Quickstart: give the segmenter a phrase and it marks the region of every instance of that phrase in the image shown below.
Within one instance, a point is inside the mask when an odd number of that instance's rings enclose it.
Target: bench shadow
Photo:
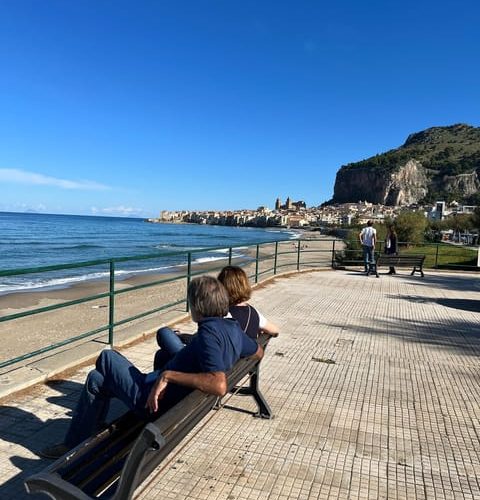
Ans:
[[[23,484],[25,479],[31,475],[40,471],[53,461],[42,458],[38,455],[39,450],[54,443],[62,441],[70,419],[62,417],[44,420],[33,411],[9,405],[0,405],[0,440],[11,443],[13,453],[9,457],[10,462],[20,471],[0,486],[0,498],[14,498],[18,500],[24,498],[45,498],[44,494],[28,495]],[[48,397],[47,401],[54,400],[56,405],[71,409],[75,403],[75,399],[83,384],[63,380],[49,382],[47,385],[60,393],[59,396]],[[29,450],[23,454],[18,446]],[[39,413],[45,408],[38,408]]]

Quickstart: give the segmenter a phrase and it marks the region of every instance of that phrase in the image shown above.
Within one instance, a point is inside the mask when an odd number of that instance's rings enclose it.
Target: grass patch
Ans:
[[[421,245],[400,248],[400,254],[425,254],[426,256],[424,267],[434,268],[436,263],[438,267],[472,266],[476,266],[477,260],[477,252],[469,248],[447,244],[429,244]],[[437,253],[437,246],[438,248],[438,256]]]

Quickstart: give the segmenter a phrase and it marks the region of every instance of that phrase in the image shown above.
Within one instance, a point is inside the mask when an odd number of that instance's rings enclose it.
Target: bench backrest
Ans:
[[[379,256],[377,263],[379,265],[383,263],[394,265],[403,265],[407,266],[411,265],[413,266],[418,265],[422,265],[425,259],[425,255],[409,254],[403,255],[399,255],[383,254]]]

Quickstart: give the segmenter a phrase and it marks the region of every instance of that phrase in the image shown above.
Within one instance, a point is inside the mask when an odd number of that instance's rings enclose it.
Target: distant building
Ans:
[[[292,201],[290,197],[287,197],[285,204],[282,205],[281,200],[280,198],[277,198],[275,204],[275,210],[293,210],[306,209],[306,205],[304,201],[301,200],[296,202]]]
[[[444,201],[437,201],[432,209],[428,214],[428,218],[435,220],[443,220],[448,214],[446,210],[446,202]]]

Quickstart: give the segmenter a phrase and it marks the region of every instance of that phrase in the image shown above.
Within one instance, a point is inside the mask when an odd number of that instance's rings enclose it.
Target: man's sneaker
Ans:
[[[52,459],[58,459],[70,450],[69,446],[68,448],[64,443],[60,443],[49,447],[45,448],[39,451],[39,455],[42,457]]]

